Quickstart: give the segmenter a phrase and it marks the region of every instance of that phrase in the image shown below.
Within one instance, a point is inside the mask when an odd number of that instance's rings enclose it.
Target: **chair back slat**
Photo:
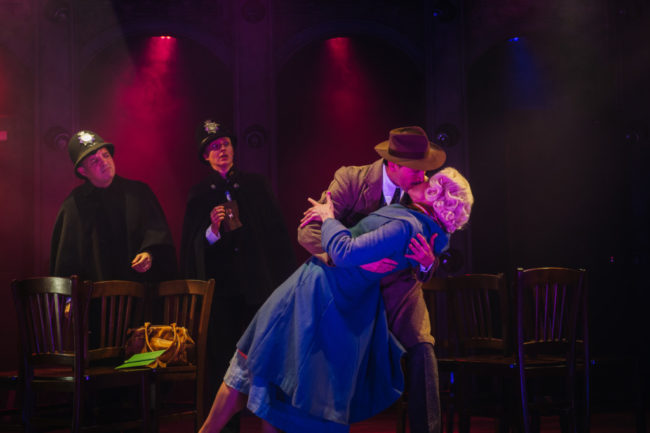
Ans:
[[[508,340],[508,313],[507,290],[504,274],[470,274],[461,276],[447,278],[447,287],[455,318],[455,330],[461,355],[477,354],[487,352],[503,353],[509,349]]]
[[[117,322],[116,317],[117,311],[118,297],[114,296],[110,296],[108,299],[110,307],[110,314],[108,318],[106,325],[107,329],[107,337],[106,346],[114,346],[114,335],[115,327]]]
[[[517,323],[518,337],[521,341],[527,354],[533,356],[540,354],[566,356],[570,345],[575,345],[577,328],[581,305],[581,299],[585,294],[583,286],[584,270],[565,268],[547,268],[517,269],[517,296],[518,308]]]
[[[206,290],[211,281],[193,280],[173,280],[159,283],[157,288],[156,297],[162,300],[162,316],[165,323],[177,323],[177,325],[186,327],[191,335],[195,335],[203,324],[196,317],[200,318],[205,302],[209,300],[206,297]],[[212,297],[210,295],[210,306]]]
[[[65,301],[60,303],[60,296],[56,295],[53,295],[53,312],[51,316],[54,318],[53,331],[55,334],[54,341],[55,339],[55,351],[63,351],[62,321],[61,319],[64,317],[64,311],[61,307],[65,304]]]
[[[106,323],[107,311],[106,313],[108,300],[107,298],[101,298],[101,311],[100,320],[99,333],[100,337],[99,346],[106,346],[106,327],[101,325]],[[90,332],[96,331],[96,329],[91,329],[96,326],[90,326],[91,330]],[[89,314],[93,314],[92,312]]]
[[[39,365],[62,365],[72,367],[75,361],[75,357],[73,344],[75,337],[72,324],[75,319],[75,314],[70,307],[78,296],[77,289],[77,278],[44,277],[12,281],[12,290],[19,326],[20,339],[27,369],[31,369]]]
[[[535,308],[532,326],[533,332],[532,339],[539,342],[560,341],[567,338],[565,334],[568,319],[568,312],[566,308],[567,302],[567,285],[547,284],[533,287],[532,295],[534,298]]]
[[[187,322],[188,323],[188,327],[192,329],[195,329],[196,325],[196,318],[198,302],[198,296],[193,294],[192,296],[191,294],[191,300],[189,308],[189,312],[190,312]]]
[[[51,328],[50,323],[51,318],[50,313],[48,307],[49,303],[47,294],[43,295],[37,295],[37,302],[38,308],[37,313],[40,319],[42,328],[42,342],[41,347],[47,352],[53,352],[54,350],[50,329]]]
[[[45,326],[44,321],[41,315],[42,308],[40,308],[41,300],[39,296],[29,297],[27,301],[30,307],[29,316],[29,321],[33,327],[33,333],[31,333],[31,339],[33,340],[32,351],[36,353],[44,352],[48,350],[44,345],[46,341],[45,334]]]
[[[126,304],[124,314],[124,319],[120,321],[121,326],[118,333],[119,337],[120,335],[119,344],[123,346],[126,341],[126,334],[128,330],[126,324],[126,317],[131,317],[133,310],[133,301],[130,297],[126,299]]]
[[[52,298],[46,294],[42,297],[43,301],[43,307],[42,316],[45,320],[45,330],[46,346],[50,352],[57,352],[57,340],[56,342],[54,331],[56,320],[54,316],[55,313],[51,306],[50,299]]]
[[[207,331],[207,322],[209,318],[209,311],[203,311],[207,308],[210,308],[212,300],[213,284],[213,280],[206,281],[198,280],[173,280],[159,283],[156,292],[156,298],[162,301],[162,313],[165,323],[175,323],[179,326],[183,326],[187,328],[192,338],[204,338]]]
[[[455,352],[455,348],[449,347],[455,342],[450,333],[449,319],[453,316],[450,313],[446,284],[446,278],[437,277],[433,277],[428,281],[423,283],[422,292],[425,304],[429,315],[431,334],[435,338],[436,352],[438,357],[448,357],[452,351]]]
[[[144,314],[145,310],[146,290],[144,284],[136,282],[116,280],[94,282],[88,294],[89,304],[89,317],[87,317],[91,334],[91,338],[88,350],[88,357],[92,362],[108,358],[121,358],[123,354],[123,349],[128,329],[142,326],[145,320]],[[99,309],[99,322],[94,315]]]
[[[176,296],[169,300],[173,302],[173,303],[172,318],[172,322],[178,322],[181,314],[181,296]]]
[[[191,304],[191,299],[192,295],[182,297],[182,304],[180,321],[185,324],[183,326],[189,327],[189,329],[193,329],[191,327],[190,319],[194,312],[190,310]]]
[[[122,339],[122,331],[124,327],[124,323],[126,315],[126,310],[128,305],[129,299],[123,296],[116,297],[117,309],[117,315],[115,325],[114,339],[112,343],[114,346],[120,344]]]

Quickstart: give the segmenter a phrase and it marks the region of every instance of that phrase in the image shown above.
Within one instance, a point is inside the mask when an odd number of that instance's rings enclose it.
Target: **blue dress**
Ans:
[[[349,432],[349,424],[371,417],[388,407],[402,394],[404,383],[400,362],[404,350],[388,329],[379,282],[384,275],[365,271],[357,266],[389,257],[398,263],[395,271],[419,265],[403,256],[408,253],[410,240],[419,232],[429,239],[433,233],[438,233],[434,246],[436,256],[447,247],[449,236],[434,221],[422,214],[399,205],[390,205],[377,210],[349,230],[335,219],[327,219],[322,225],[322,245],[336,266],[331,267],[314,258],[309,259],[275,290],[258,312],[237,344],[239,352],[246,355],[247,376],[250,381],[248,408],[255,414],[288,433]]]

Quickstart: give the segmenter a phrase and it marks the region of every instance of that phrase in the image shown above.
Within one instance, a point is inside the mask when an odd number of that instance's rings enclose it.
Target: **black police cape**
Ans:
[[[73,190],[63,203],[56,220],[51,241],[50,274],[56,276],[69,276],[75,274],[82,278],[96,281],[118,279],[137,281],[160,281],[177,277],[175,247],[163,211],[151,189],[144,183],[115,176],[109,188],[97,188],[87,181]],[[144,273],[138,273],[131,268],[131,262],[136,255],[147,250],[152,256],[152,268]]]
[[[202,279],[215,278],[215,296],[243,296],[248,305],[261,304],[275,288],[287,278],[296,267],[294,252],[283,217],[276,199],[266,179],[259,174],[245,173],[234,168],[229,171],[226,179],[216,172],[212,172],[208,177],[192,188],[189,195],[184,219],[180,258],[181,272],[185,278],[195,278]],[[242,226],[232,231],[225,231],[222,223],[221,238],[211,246],[206,239],[206,230],[210,224],[209,214],[212,208],[229,200],[236,201]]]

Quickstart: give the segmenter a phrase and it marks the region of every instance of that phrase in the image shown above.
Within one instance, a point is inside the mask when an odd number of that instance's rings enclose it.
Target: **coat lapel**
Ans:
[[[380,159],[371,164],[366,177],[363,182],[359,200],[360,208],[358,211],[367,215],[373,211],[377,210],[381,206],[382,190],[382,174],[383,176],[382,164],[383,160]]]

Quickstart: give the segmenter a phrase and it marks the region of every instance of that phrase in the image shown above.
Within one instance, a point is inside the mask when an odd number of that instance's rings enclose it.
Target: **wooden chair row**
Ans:
[[[589,345],[588,341],[586,272],[582,269],[546,268],[518,269],[512,285],[508,285],[504,274],[474,274],[434,279],[424,284],[423,291],[432,322],[432,332],[435,337],[441,387],[441,400],[446,418],[446,431],[453,432],[454,412],[459,416],[458,432],[469,432],[471,416],[488,416],[497,418],[499,431],[521,431],[529,433],[538,429],[539,415],[560,414],[566,431],[589,431]],[[405,427],[398,425],[398,432]]]
[[[157,431],[162,419],[191,416],[197,429],[203,421],[203,388],[205,368],[205,350],[208,324],[215,281],[182,280],[168,281],[151,286],[125,281],[80,282],[74,275],[69,278],[51,277],[33,278],[12,282],[12,290],[19,326],[22,365],[19,383],[21,391],[24,428],[27,432],[48,430],[58,427],[70,428],[72,432],[92,430],[111,431],[139,428],[144,432]],[[168,367],[164,369],[139,368],[115,370],[124,360],[123,349],[128,329],[140,327],[145,321],[186,326],[196,343],[196,361],[193,365]],[[194,385],[194,397],[187,407],[174,411],[167,411],[163,394],[169,383],[186,380]],[[120,402],[138,399],[134,414]],[[106,405],[109,410],[104,414],[100,409]],[[41,403],[47,403],[63,401],[63,405]]]

